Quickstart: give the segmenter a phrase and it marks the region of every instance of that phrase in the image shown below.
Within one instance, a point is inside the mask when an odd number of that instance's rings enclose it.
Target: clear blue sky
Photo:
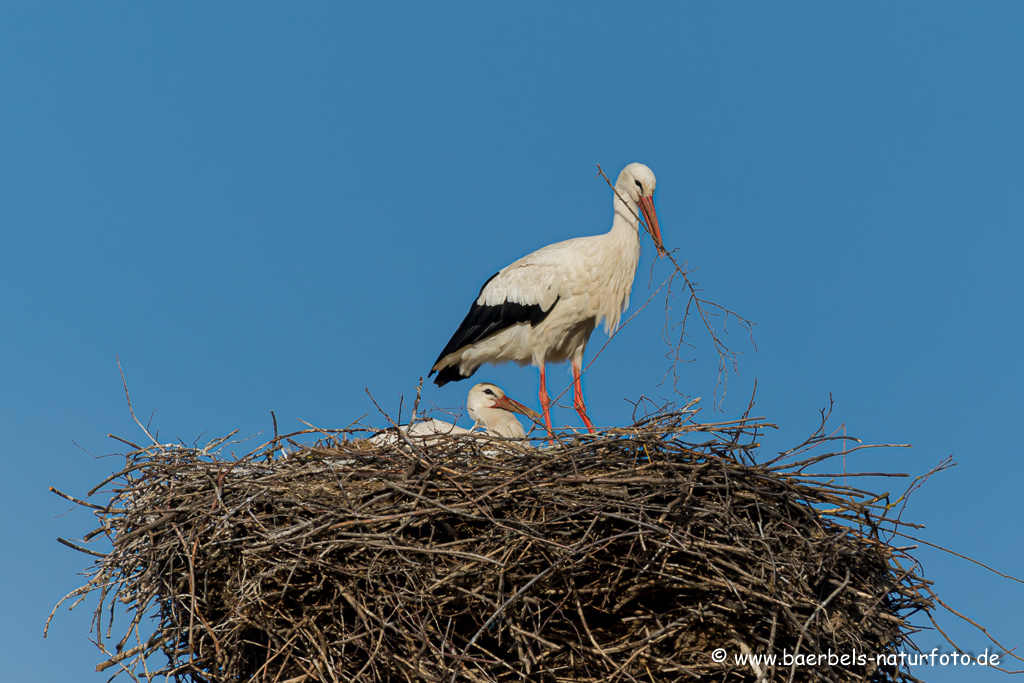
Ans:
[[[344,426],[360,417],[381,424],[364,387],[391,411],[427,371],[485,279],[509,261],[552,241],[609,229],[611,193],[594,175],[596,162],[615,175],[627,162],[644,161],[658,176],[656,200],[665,242],[694,268],[707,296],[756,321],[757,352],[734,333],[742,361],[718,414],[711,411],[717,361],[699,327],[692,326],[695,362],[682,368],[681,391],[704,399],[707,420],[736,418],[758,379],[758,412],[782,427],[764,440],[768,452],[802,441],[833,394],[837,425],[869,442],[910,442],[914,449],[868,452],[851,467],[922,473],[951,453],[960,464],[915,495],[905,516],[928,526],[921,535],[1014,574],[1024,574],[1020,539],[1022,459],[1016,428],[1024,411],[1021,292],[1024,287],[1024,7],[1018,3],[816,3],[416,4],[7,3],[0,13],[0,423],[8,518],[2,529],[0,652],[10,681],[106,681],[91,670],[102,657],[85,638],[90,607],[59,615],[47,640],[41,638],[45,616],[89,561],[54,541],[89,532],[91,519],[46,491],[50,485],[81,495],[118,465],[108,432],[141,439],[128,413],[114,357],[119,353],[137,411],[167,442],[269,430],[272,409],[284,426]],[[591,416],[601,425],[626,424],[637,397],[678,399],[666,385],[661,303],[652,303],[615,339],[584,379]],[[987,626],[1010,646],[1024,645],[1024,588],[941,553],[923,550],[924,573],[948,601]],[[536,408],[537,371],[507,367],[478,373]],[[633,311],[667,272],[647,244],[634,290]],[[997,680],[992,672],[934,668],[916,672],[928,681]],[[465,383],[424,389],[425,400],[455,408],[470,387]],[[946,614],[942,619],[966,650],[981,652],[987,641]],[[560,367],[549,374],[553,388],[570,380]],[[555,421],[579,425],[571,410],[560,409]],[[922,646],[942,643],[934,633],[923,633]],[[589,356],[605,341],[598,330]]]

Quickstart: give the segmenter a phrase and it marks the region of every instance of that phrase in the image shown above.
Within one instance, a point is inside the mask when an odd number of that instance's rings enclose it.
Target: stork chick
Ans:
[[[465,429],[451,423],[431,418],[415,422],[410,425],[401,425],[397,428],[410,436],[423,437],[443,435],[469,434],[478,426],[483,427],[486,433],[493,436],[516,438],[525,438],[526,433],[522,425],[516,417],[515,413],[525,415],[532,420],[540,420],[540,414],[506,395],[504,391],[492,383],[478,383],[470,389],[467,399],[467,410],[474,423],[473,428]],[[392,444],[398,442],[399,438],[392,427],[371,437],[367,440],[376,444]]]

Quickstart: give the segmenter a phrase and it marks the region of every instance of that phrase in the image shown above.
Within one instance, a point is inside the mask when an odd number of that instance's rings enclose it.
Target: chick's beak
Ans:
[[[494,407],[525,415],[534,420],[540,419],[541,415],[535,411],[507,396],[503,396],[495,400]]]

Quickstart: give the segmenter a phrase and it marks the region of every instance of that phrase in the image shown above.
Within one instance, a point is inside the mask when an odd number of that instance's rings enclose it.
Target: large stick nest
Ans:
[[[388,446],[332,436],[282,458],[280,438],[242,458],[223,454],[224,439],[202,448],[155,444],[128,453],[126,467],[90,492],[110,491],[110,505],[91,505],[102,525],[84,540],[108,538],[113,549],[95,561],[88,583],[69,597],[98,596],[93,635],[113,667],[137,680],[301,682],[322,681],[741,681],[768,680],[889,681],[914,679],[896,667],[876,666],[874,656],[909,649],[909,616],[934,604],[912,558],[886,540],[897,526],[882,498],[805,472],[824,455],[793,461],[809,445],[829,440],[822,431],[783,458],[755,465],[756,434],[769,425],[750,420],[710,425],[692,424],[685,413],[671,413],[594,437],[574,437],[549,448],[477,435],[405,441]],[[799,666],[737,664],[736,656],[748,653],[866,653],[867,660]],[[106,647],[120,602],[128,607],[123,639]],[[715,662],[716,647],[729,655]]]

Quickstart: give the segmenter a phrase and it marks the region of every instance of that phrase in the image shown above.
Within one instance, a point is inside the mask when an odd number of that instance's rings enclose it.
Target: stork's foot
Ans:
[[[540,397],[541,406],[549,445],[554,445],[554,433],[550,413],[550,398],[545,391],[542,390]]]
[[[581,405],[574,406],[575,407],[584,424],[588,430],[588,432],[592,434],[596,433],[596,430],[592,422],[589,418],[586,412],[585,406]]]
[[[554,446],[554,433],[550,413],[551,400],[546,390],[546,378],[545,365],[542,363],[539,368],[540,372],[540,379],[539,398],[547,431],[547,436],[549,445]]]
[[[590,433],[592,434],[596,431],[594,426],[587,414],[582,392],[581,380],[582,370],[582,363],[581,359],[577,359],[572,362],[574,398],[574,407]]]

